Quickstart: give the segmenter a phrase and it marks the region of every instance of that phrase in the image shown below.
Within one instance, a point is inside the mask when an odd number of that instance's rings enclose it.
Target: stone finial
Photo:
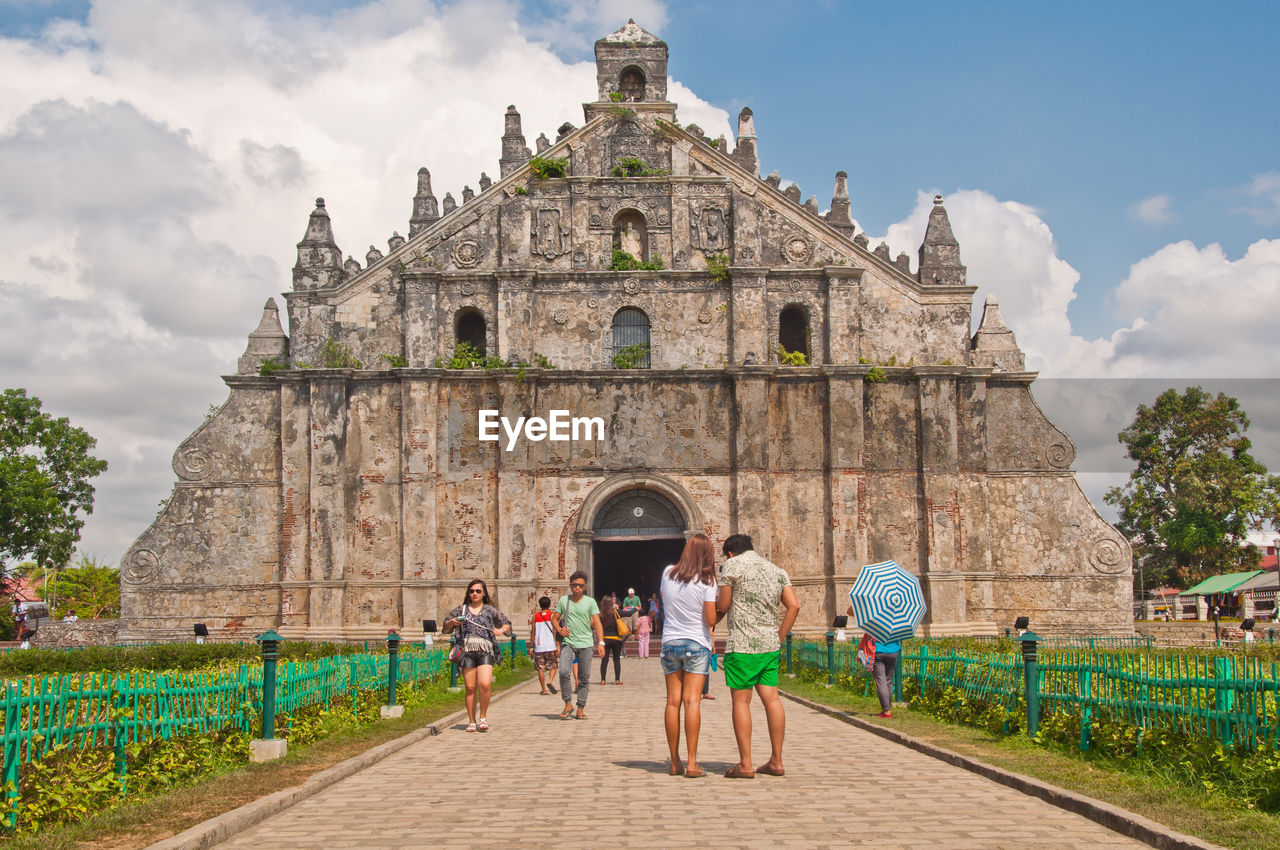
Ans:
[[[557,143],[573,132],[576,128],[571,122],[565,122],[557,129]]]
[[[715,147],[719,151],[727,155],[729,152],[727,139],[725,135],[721,134],[716,141]]]
[[[852,241],[860,248],[864,250],[868,249],[869,241],[867,237],[864,233],[859,233],[854,236]]]
[[[764,181],[769,185],[776,190],[780,187],[781,179],[779,173],[775,170],[766,177]]]
[[[393,231],[393,233],[388,240],[388,245],[389,251],[393,252],[402,247],[406,242],[405,238],[399,235],[398,232]]]
[[[804,205],[807,211],[813,215],[818,216],[820,212],[818,202],[815,196],[811,195],[805,202]]]
[[[504,134],[501,141],[500,176],[504,178],[522,166],[530,157],[521,126],[521,116],[513,104],[507,108],[504,119]]]
[[[480,192],[486,191],[491,187],[493,183],[492,179],[488,177],[486,173],[482,172],[479,179]]]
[[[413,210],[409,225],[409,237],[413,238],[416,234],[427,228],[440,218],[437,200],[432,193],[430,172],[423,166],[417,173],[417,190],[413,200]]]
[[[470,186],[464,186],[462,193],[462,200],[463,204],[467,204],[473,200],[475,196],[475,193]]]
[[[456,210],[457,204],[450,192],[446,194],[443,201],[443,214],[446,216],[450,214]]]
[[[293,270],[293,289],[298,290],[310,290],[330,287],[340,282],[346,276],[342,264],[342,255],[334,239],[330,220],[323,198],[317,198],[303,238],[297,245],[297,261]]]
[[[550,147],[551,143],[545,134],[546,133],[540,133],[535,142],[535,146],[537,154],[540,155]]]
[[[784,196],[794,203],[799,205],[802,193],[800,187],[796,184],[792,183],[785,189],[783,191]]]
[[[382,252],[375,245],[370,245],[366,255],[366,266],[372,266],[383,258]]]
[[[851,205],[848,187],[848,176],[844,170],[837,172],[836,176],[831,208],[827,216],[828,223],[848,237],[852,236],[855,228],[851,216]]]
[[[362,268],[359,262],[352,257],[349,254],[344,264],[344,269],[348,276],[354,276],[359,274]]]
[[[936,194],[922,244],[919,250],[919,263],[918,278],[921,284],[963,286],[966,282],[966,267],[961,263],[958,242],[953,234],[942,196]]]
[[[874,250],[874,255],[886,262],[890,262],[891,251],[889,245],[883,241],[878,244]]]
[[[691,123],[685,127],[686,132],[701,141],[706,141],[705,131],[698,124]]]
[[[739,114],[736,146],[732,156],[739,164],[751,174],[759,176],[759,159],[754,124],[753,111],[747,106]]]
[[[279,317],[279,311],[274,299],[269,298],[264,305],[262,317],[256,329],[249,334],[247,347],[244,354],[238,359],[237,373],[244,375],[257,374],[263,361],[269,359],[285,362],[288,356],[288,337],[284,334]]]
[[[1018,346],[1014,334],[1006,325],[1001,315],[996,297],[990,294],[985,299],[982,317],[978,330],[971,339],[969,359],[970,365],[982,367],[990,367],[998,371],[1025,371],[1025,355]]]
[[[894,263],[897,268],[905,274],[910,275],[910,260],[909,255],[905,252],[900,252],[898,256],[895,259]]]

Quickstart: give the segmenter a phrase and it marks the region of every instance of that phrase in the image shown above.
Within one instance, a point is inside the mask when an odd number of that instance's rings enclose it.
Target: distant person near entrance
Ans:
[[[593,648],[597,657],[604,657],[604,637],[599,607],[595,600],[586,594],[587,574],[578,570],[570,576],[570,593],[561,597],[556,605],[555,620],[557,631],[563,639],[559,662],[560,685],[565,705],[559,716],[565,720],[573,716],[581,720],[588,719],[585,710],[589,693],[590,667]],[[574,688],[574,663],[579,667]],[[573,701],[576,692],[576,716]]]
[[[740,761],[725,773],[728,778],[753,778],[756,773],[783,776],[782,749],[785,730],[785,712],[778,694],[778,665],[780,644],[796,620],[799,604],[787,573],[754,552],[751,537],[739,534],[728,537],[723,546],[723,553],[727,558],[720,571],[717,605],[718,618],[728,616],[728,632],[724,660],[726,683],[731,690],[733,727],[740,754]],[[750,706],[753,688],[764,704],[772,754],[765,764],[753,768],[751,761],[751,723]],[[779,623],[778,608],[780,602],[787,609]]]
[[[627,596],[622,600],[621,611],[621,615],[627,622],[631,632],[633,635],[637,634],[638,617],[642,611],[643,602],[636,592],[634,588],[629,588]]]

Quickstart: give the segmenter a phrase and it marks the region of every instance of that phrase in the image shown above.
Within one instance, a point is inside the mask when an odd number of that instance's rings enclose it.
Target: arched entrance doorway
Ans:
[[[622,600],[629,588],[635,588],[642,600],[659,591],[662,568],[678,560],[687,537],[704,526],[701,514],[687,493],[676,483],[659,476],[640,474],[623,474],[607,480],[596,487],[581,508],[576,536],[579,564],[591,577],[590,592],[596,599],[613,591]]]

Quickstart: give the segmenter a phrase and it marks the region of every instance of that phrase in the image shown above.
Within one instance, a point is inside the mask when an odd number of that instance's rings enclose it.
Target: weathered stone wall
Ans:
[[[109,646],[118,642],[119,620],[111,620],[46,621],[42,623],[36,635],[31,641],[31,646],[37,648],[66,648],[96,646]]]

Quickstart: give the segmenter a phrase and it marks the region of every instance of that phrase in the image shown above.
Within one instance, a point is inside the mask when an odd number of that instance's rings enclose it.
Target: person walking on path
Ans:
[[[595,600],[586,594],[587,577],[585,572],[577,571],[570,576],[570,593],[561,597],[556,605],[555,618],[556,629],[563,639],[559,662],[560,685],[565,705],[560,714],[561,719],[569,719],[572,715],[581,720],[587,720],[585,709],[589,693],[590,665],[593,649],[598,657],[604,657],[604,639],[599,607]],[[573,701],[576,693],[576,716]],[[574,672],[575,663],[577,667],[576,679]]]
[[[652,632],[651,627],[651,618],[646,614],[641,614],[637,619],[636,639],[639,658],[645,658],[649,657],[649,646]]]
[[[686,544],[679,562],[664,571],[661,581],[661,595],[666,616],[660,661],[666,684],[667,698],[664,713],[664,726],[670,753],[669,774],[697,778],[705,776],[697,761],[697,749],[700,733],[702,688],[709,670],[712,645],[709,628],[716,620],[715,554],[712,542],[705,534],[695,533]],[[680,715],[683,706],[687,761],[683,765],[679,754]]]
[[[611,597],[605,596],[602,601],[600,616],[604,641],[604,653],[601,659],[600,674],[600,684],[604,685],[606,681],[605,677],[608,664],[611,657],[614,663],[615,685],[621,685],[620,666],[620,659],[623,645],[625,638],[620,634],[618,629],[619,617],[618,611]]]
[[[891,710],[893,690],[893,683],[902,645],[898,642],[876,643],[872,672],[881,709],[877,716],[881,718],[892,718]],[[853,616],[854,610],[851,604],[846,614]]]
[[[735,533],[723,543],[723,554],[727,557],[718,578],[717,618],[728,616],[728,631],[724,659],[726,683],[731,690],[733,727],[740,755],[740,761],[725,773],[727,778],[753,778],[756,772],[778,776],[783,776],[782,750],[785,728],[785,712],[778,693],[778,661],[781,642],[794,624],[799,611],[799,604],[787,573],[754,552],[751,537]],[[753,688],[764,706],[772,753],[766,763],[753,769],[751,757],[751,724],[750,705]],[[779,623],[778,609],[780,601],[786,610]]]
[[[485,582],[478,579],[468,583],[463,604],[453,609],[444,623],[443,632],[449,633],[456,629],[461,629],[458,641],[463,651],[459,664],[463,674],[465,689],[465,704],[469,719],[468,732],[488,732],[487,711],[490,703],[493,669],[500,652],[496,640],[499,635],[508,635],[511,631],[511,621],[492,604]]]
[[[662,631],[662,621],[659,595],[656,593],[651,595],[649,602],[649,612],[652,623],[652,629],[654,634],[660,635]]]
[[[532,615],[529,649],[539,680],[542,695],[557,693],[553,673],[558,670],[558,656],[554,622],[550,598],[544,595],[539,598],[539,610]]]

